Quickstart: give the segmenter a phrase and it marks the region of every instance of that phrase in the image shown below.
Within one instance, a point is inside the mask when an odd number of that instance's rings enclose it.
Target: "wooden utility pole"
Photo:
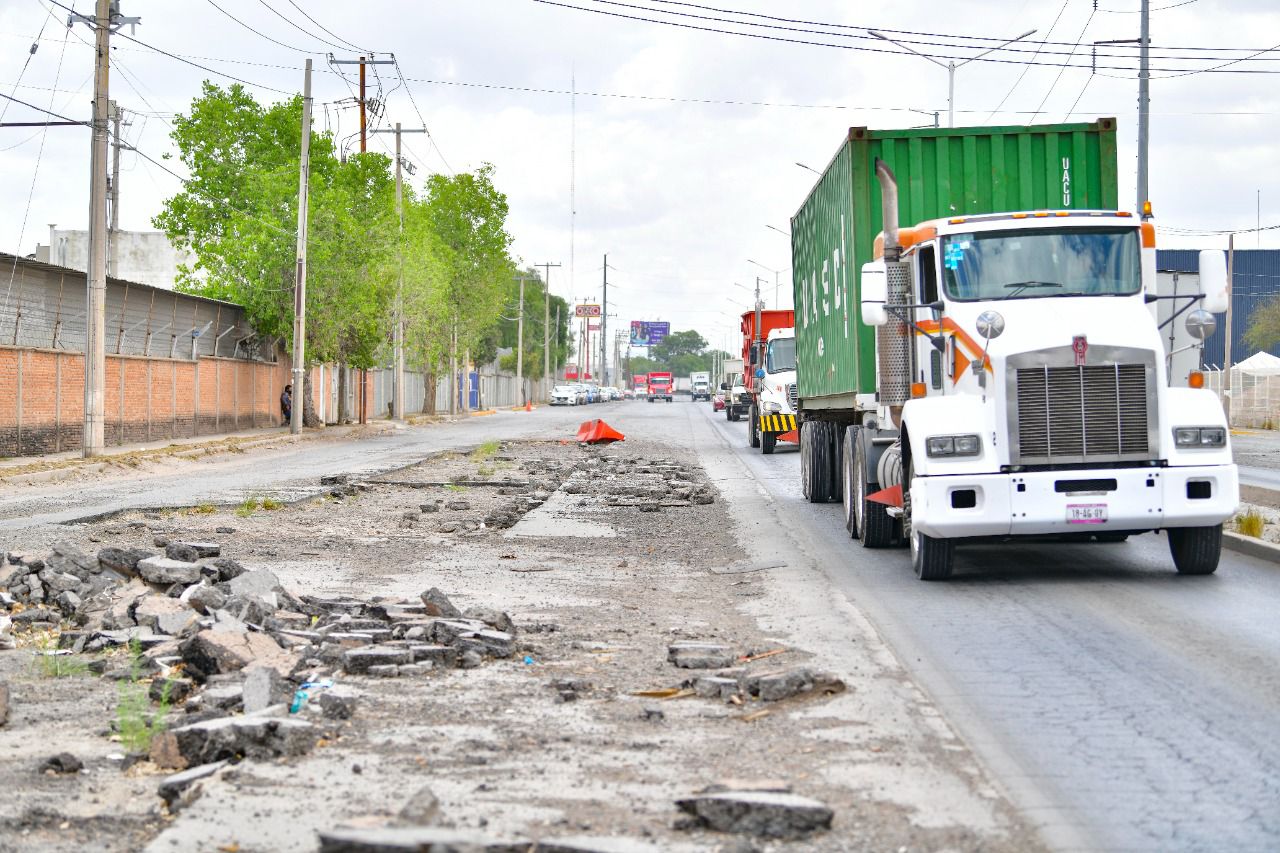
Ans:
[[[309,147],[311,132],[311,114],[312,106],[311,87],[312,61],[309,57],[305,62],[303,111],[301,129],[300,165],[295,285],[292,378],[293,391],[291,400],[290,431],[293,435],[301,433],[304,422],[303,418],[306,394],[305,381],[305,318],[309,196]]]
[[[108,277],[118,277],[118,239],[119,221],[121,125],[122,112],[114,101],[109,101],[109,108],[113,129],[112,173],[109,188],[109,198],[110,202],[108,232]]]

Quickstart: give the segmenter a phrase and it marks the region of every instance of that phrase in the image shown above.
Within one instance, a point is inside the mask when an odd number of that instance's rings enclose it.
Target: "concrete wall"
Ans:
[[[190,253],[176,249],[161,231],[117,231],[109,244],[109,270],[113,277],[169,290],[174,288],[179,263],[192,264],[195,259]],[[49,244],[37,246],[36,260],[84,272],[87,267],[88,234],[86,230],[62,229],[49,225]]]

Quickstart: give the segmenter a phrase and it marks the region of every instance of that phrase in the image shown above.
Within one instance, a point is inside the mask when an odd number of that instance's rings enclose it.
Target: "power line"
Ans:
[[[320,55],[323,51],[312,51],[297,47],[280,41],[260,31],[229,12],[213,0],[205,0],[211,5],[220,12],[244,28],[264,39],[277,45],[300,53]]]
[[[346,44],[351,49],[359,51],[363,49],[330,30],[310,15],[300,6],[293,0],[287,0],[291,5],[309,21],[331,36]]]
[[[346,51],[348,47],[329,40],[315,34],[307,30],[295,22],[284,15],[264,0],[258,0],[259,4],[295,29],[322,43]]]
[[[0,93],[0,98],[4,98],[9,101],[13,102],[69,123],[88,126],[91,122],[75,120],[68,117],[52,111],[38,106],[12,96]]]
[[[782,43],[875,53],[885,55],[907,55],[908,51],[900,51],[863,45],[833,43],[759,32],[745,32],[709,26],[653,18],[596,8],[580,6],[556,0],[531,0],[536,3],[627,20],[638,21],[691,30]],[[837,37],[841,34],[714,18],[683,13],[663,12],[647,7],[607,0],[582,0],[645,11],[655,14],[678,15],[699,20],[760,27],[787,32],[798,32]],[[921,54],[937,60],[954,60],[977,61],[1001,64],[1030,65],[1052,67],[1091,67],[1067,62],[1049,62],[943,53]],[[1280,69],[1274,70],[1249,68],[1217,73],[1250,74],[1267,74],[1280,73]],[[1136,71],[1132,66],[1102,65],[1097,67],[1110,70]],[[1210,69],[1157,68],[1156,71],[1171,72],[1205,71]],[[1031,52],[1019,48],[1003,47],[998,51],[1009,53],[1024,53]],[[1194,61],[1213,61],[1191,57],[1156,57],[1160,59],[1186,59]],[[1246,59],[1252,59],[1275,48],[1267,48]],[[1125,58],[1119,55],[1102,54],[1103,58]],[[934,45],[954,49],[957,45]],[[1232,60],[1223,66],[1233,65],[1239,60]],[[1047,54],[1062,52],[1042,51]]]
[[[1030,69],[1031,65],[1025,65],[1013,84],[998,104],[988,115],[984,123],[990,122],[991,118],[1000,110],[1025,77]],[[1063,4],[1049,29],[1046,33],[1046,39],[1050,36],[1056,28],[1070,0],[1064,0]],[[1036,52],[1032,57],[1033,61],[1039,54],[1040,49],[1038,46]]]
[[[395,68],[400,77],[411,104],[420,122],[420,126],[425,129],[428,140],[448,172],[453,175],[454,171],[443,154],[430,131],[424,117],[416,102],[411,89],[395,54],[391,53],[391,57],[395,64]]]
[[[1148,11],[1152,13],[1174,9],[1197,2],[1199,0],[1182,0],[1182,2],[1175,3],[1170,5],[1152,9]],[[1112,14],[1140,14],[1141,10],[1117,10],[1096,8],[1094,11]]]
[[[1037,109],[1031,116],[1032,120],[1040,114],[1056,86],[1061,79],[1066,70],[1065,64],[1059,71],[1049,88]],[[1077,39],[1072,51],[1073,55],[1075,51],[1078,47],[1089,27],[1096,13],[1097,12],[1091,12]]]
[[[32,43],[27,56],[24,61],[14,85],[11,94],[15,94],[38,49],[38,45],[43,35],[51,15],[45,17],[41,24],[40,30]],[[0,110],[0,122],[2,122],[7,111],[9,104],[7,101]]]
[[[168,57],[224,78],[247,85],[291,97],[295,93],[279,89],[222,72],[150,44],[137,39],[122,32],[115,32],[115,36],[132,42]]]

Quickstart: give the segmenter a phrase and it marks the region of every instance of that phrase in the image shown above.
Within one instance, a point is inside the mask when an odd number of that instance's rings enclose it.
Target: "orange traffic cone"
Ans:
[[[603,443],[610,443],[614,441],[624,440],[625,437],[601,420],[583,422],[577,433],[577,441],[590,444]]]
[[[526,400],[525,411],[530,413],[532,410],[532,404],[531,400]]]

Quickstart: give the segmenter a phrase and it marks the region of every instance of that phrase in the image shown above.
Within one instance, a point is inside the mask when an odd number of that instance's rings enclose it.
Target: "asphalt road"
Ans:
[[[797,538],[851,600],[864,610],[913,673],[1053,847],[1116,850],[1280,850],[1280,571],[1280,567],[1226,551],[1216,575],[1180,578],[1173,570],[1165,538],[1150,534],[1119,544],[970,546],[957,549],[957,575],[947,583],[925,584],[914,579],[905,550],[869,551],[848,538],[838,504],[810,505],[800,496],[798,452],[788,451],[766,456],[745,447],[745,426],[691,405],[690,413],[710,420],[717,438],[736,447],[741,463],[771,495]]]
[[[914,579],[904,550],[866,551],[847,537],[837,505],[808,505],[799,494],[799,454],[786,446],[770,457],[746,448],[744,423],[729,423],[703,403],[652,404],[622,402],[582,408],[511,412],[351,442],[319,443],[187,466],[154,476],[100,478],[85,482],[6,488],[0,495],[0,532],[8,539],[46,538],[54,523],[123,508],[229,501],[256,490],[307,492],[323,473],[391,470],[445,448],[502,438],[571,436],[581,420],[602,416],[625,433],[685,444],[722,462],[731,447],[741,468],[731,476],[752,478],[773,501],[797,559],[811,559],[876,626],[920,684],[971,744],[998,782],[1058,849],[1274,851],[1280,843],[1280,567],[1226,551],[1216,576],[1182,578],[1173,571],[1164,538],[1146,534],[1124,544],[983,546],[959,549],[957,575],[947,583],[925,584]]]

